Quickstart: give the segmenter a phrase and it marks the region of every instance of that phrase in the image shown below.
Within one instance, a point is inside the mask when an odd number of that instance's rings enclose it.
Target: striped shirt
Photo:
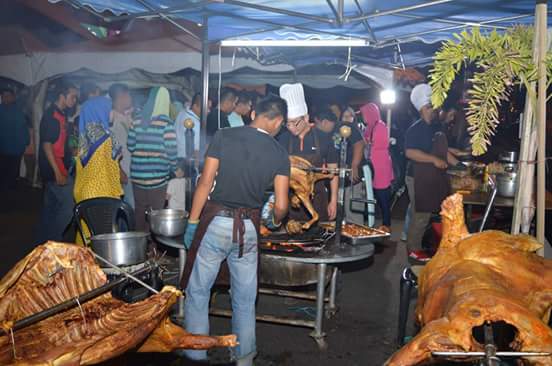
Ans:
[[[144,189],[151,189],[160,187],[166,185],[170,178],[170,174],[174,171],[176,166],[177,152],[176,135],[174,123],[167,116],[158,116],[147,125],[143,124],[140,121],[134,122],[129,132],[127,144],[131,157],[130,177],[132,182]]]

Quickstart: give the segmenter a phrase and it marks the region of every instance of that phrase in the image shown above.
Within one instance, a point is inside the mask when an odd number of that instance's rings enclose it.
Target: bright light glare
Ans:
[[[394,104],[396,101],[396,93],[394,90],[390,89],[385,89],[380,92],[380,100],[382,104],[387,105]]]
[[[221,40],[221,47],[361,47],[370,45],[368,41],[359,39],[354,39],[346,40],[348,39],[325,40],[311,39],[313,40]]]

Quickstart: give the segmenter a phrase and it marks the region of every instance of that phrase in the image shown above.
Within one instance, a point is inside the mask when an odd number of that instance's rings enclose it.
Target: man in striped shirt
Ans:
[[[136,215],[136,230],[147,231],[147,225],[144,212],[149,208],[154,209],[160,209],[164,207],[167,185],[176,167],[177,152],[176,135],[174,123],[168,116],[169,112],[170,100],[167,88],[156,88],[152,90],[143,111],[142,119],[134,122],[129,132],[127,144],[131,157],[131,179],[134,191]]]

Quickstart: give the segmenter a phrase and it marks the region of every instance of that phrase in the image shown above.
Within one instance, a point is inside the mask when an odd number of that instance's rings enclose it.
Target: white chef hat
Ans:
[[[422,108],[424,106],[431,103],[431,98],[432,90],[429,84],[419,84],[413,88],[411,92],[410,99],[417,111],[420,111]]]
[[[286,100],[288,112],[287,117],[288,119],[292,119],[300,117],[308,114],[307,104],[305,100],[303,87],[301,83],[297,83],[293,84],[284,84],[280,87],[279,91],[280,97]]]

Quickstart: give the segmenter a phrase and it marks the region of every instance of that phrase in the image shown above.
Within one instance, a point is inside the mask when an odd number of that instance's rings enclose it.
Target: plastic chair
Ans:
[[[75,206],[74,213],[74,219],[76,220],[79,231],[84,243],[87,243],[89,238],[86,239],[82,225],[83,220],[86,225],[91,236],[107,233],[114,233],[118,232],[131,231],[135,230],[135,223],[134,212],[131,206],[125,202],[119,199],[108,197],[102,197],[98,198],[94,198],[82,201]]]
[[[417,277],[410,267],[405,267],[401,273],[400,286],[399,314],[397,338],[397,346],[401,347],[405,344],[406,327],[409,313],[410,301],[417,289],[418,284],[417,281]]]

